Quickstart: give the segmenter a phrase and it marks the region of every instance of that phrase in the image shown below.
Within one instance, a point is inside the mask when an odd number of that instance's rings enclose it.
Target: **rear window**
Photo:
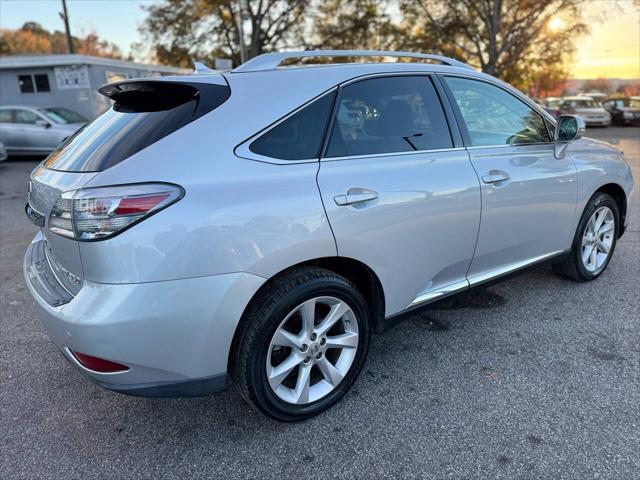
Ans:
[[[82,172],[98,172],[115,165],[219,106],[229,97],[230,91],[229,86],[206,84],[148,81],[129,81],[116,84],[111,84],[101,88],[100,92],[116,102],[111,108],[70,137],[48,157],[44,164],[46,168],[63,171]]]

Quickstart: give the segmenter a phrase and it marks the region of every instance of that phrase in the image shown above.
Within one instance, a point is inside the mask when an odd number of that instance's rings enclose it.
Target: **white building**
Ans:
[[[185,69],[155,65],[149,65],[120,60],[76,54],[23,55],[0,57],[0,105],[22,105],[42,107],[64,107],[77,112],[90,119],[94,118],[108,108],[111,103],[96,90],[105,83],[133,78],[182,74],[190,71]]]

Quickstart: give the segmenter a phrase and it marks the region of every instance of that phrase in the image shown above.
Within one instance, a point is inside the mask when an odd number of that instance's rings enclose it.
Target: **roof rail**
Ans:
[[[232,73],[239,73],[272,70],[276,69],[284,60],[292,58],[327,57],[401,57],[440,61],[444,65],[471,69],[472,67],[467,64],[451,58],[438,55],[409,52],[385,51],[361,50],[310,50],[306,51],[277,52],[262,54],[244,63],[232,70]]]

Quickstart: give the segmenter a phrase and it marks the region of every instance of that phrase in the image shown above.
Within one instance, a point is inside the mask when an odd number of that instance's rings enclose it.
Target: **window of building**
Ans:
[[[19,75],[18,80],[20,88],[21,93],[33,93],[35,90],[32,76],[30,75]]]
[[[336,117],[327,150],[326,157],[334,157],[383,154],[447,148],[452,147],[452,141],[444,113],[435,89],[427,76],[391,76],[360,81],[347,86],[341,91]]]
[[[18,76],[18,81],[21,93],[33,93],[35,92],[42,93],[51,92],[48,76],[45,72],[45,74],[21,75]]]
[[[36,89],[37,92],[50,92],[50,86],[48,76],[47,74],[35,74],[34,77]]]

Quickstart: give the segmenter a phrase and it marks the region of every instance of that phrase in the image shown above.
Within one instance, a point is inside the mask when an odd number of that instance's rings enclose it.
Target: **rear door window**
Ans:
[[[335,96],[335,91],[321,97],[292,115],[268,131],[250,144],[249,149],[254,153],[272,158],[293,161],[315,159],[319,159],[322,142]]]
[[[393,76],[359,81],[343,88],[338,101],[336,116],[325,157],[354,156],[406,152],[450,148],[454,146],[441,104],[430,78],[425,76]]]

